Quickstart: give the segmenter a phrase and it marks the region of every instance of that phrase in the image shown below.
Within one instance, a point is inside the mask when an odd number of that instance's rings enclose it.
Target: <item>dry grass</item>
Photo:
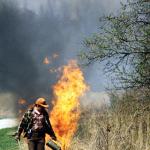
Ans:
[[[142,100],[144,101],[139,100],[139,96],[135,95],[130,95],[126,96],[116,97],[116,102],[113,102],[113,106],[108,106],[102,105],[104,106],[93,105],[87,106],[82,108],[81,117],[78,125],[78,129],[73,139],[69,150],[150,150],[150,104],[149,100]],[[27,150],[27,145],[26,144],[22,145],[21,144],[22,150]]]
[[[134,97],[130,97],[130,101],[124,101],[124,100],[123,96],[123,101],[118,101],[115,105],[115,107],[111,107],[105,106],[99,108],[96,106],[90,106],[87,108],[83,108],[83,109],[80,121],[78,128],[78,130],[71,144],[70,150],[150,150],[150,117],[149,110],[150,106],[148,101],[144,102],[137,101]]]

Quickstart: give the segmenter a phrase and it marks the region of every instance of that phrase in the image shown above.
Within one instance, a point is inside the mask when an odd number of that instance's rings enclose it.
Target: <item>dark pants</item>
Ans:
[[[29,150],[45,150],[45,142],[42,140],[28,140],[28,146]]]

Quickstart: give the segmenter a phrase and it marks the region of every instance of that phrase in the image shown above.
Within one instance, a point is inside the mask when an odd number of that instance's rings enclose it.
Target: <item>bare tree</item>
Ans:
[[[150,89],[150,41],[149,37],[150,33],[150,1],[140,0],[131,0],[126,4],[122,4],[122,8],[118,15],[114,15],[104,16],[100,18],[101,25],[99,33],[97,33],[91,37],[87,38],[84,42],[85,48],[80,54],[80,59],[84,60],[84,64],[89,65],[97,61],[105,63],[104,69],[106,73],[113,73],[115,76],[113,80],[115,84],[116,88],[139,88],[144,87]],[[118,83],[119,80],[119,85]]]

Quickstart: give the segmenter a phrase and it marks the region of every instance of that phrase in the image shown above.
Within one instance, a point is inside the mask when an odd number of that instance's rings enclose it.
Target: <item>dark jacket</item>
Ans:
[[[32,127],[32,123],[33,119],[32,120],[32,115],[33,107],[32,109],[28,109],[23,116],[18,127],[17,134],[20,136],[23,131],[24,133],[24,137],[28,137],[28,136],[30,133]],[[44,120],[45,118],[44,125],[44,132],[48,134],[53,138],[56,139],[56,137],[51,125],[50,121],[49,120],[49,116],[47,112],[46,111],[42,112],[44,113],[44,118],[45,116]]]

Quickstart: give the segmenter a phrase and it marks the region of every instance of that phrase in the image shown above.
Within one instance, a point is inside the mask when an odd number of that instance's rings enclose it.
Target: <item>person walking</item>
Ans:
[[[45,150],[45,134],[47,133],[52,139],[56,141],[57,139],[53,130],[51,124],[49,120],[49,116],[46,110],[49,106],[46,103],[45,99],[43,98],[38,98],[35,103],[33,107],[27,110],[23,116],[20,123],[18,127],[18,129],[16,133],[16,140],[20,140],[20,137],[22,133],[24,133],[24,137],[26,137],[28,142],[28,149],[31,150]]]

